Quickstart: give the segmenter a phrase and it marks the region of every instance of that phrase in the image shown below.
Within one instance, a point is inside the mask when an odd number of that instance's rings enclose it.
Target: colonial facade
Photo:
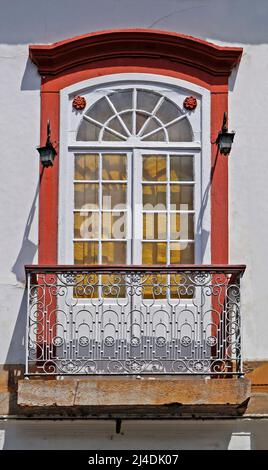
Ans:
[[[265,148],[261,143],[265,133],[267,34],[259,27],[268,15],[268,7],[261,0],[253,12],[249,1],[245,17],[251,28],[241,27],[237,3],[227,2],[223,13],[220,1],[202,5],[195,1],[147,2],[146,7],[135,1],[135,15],[131,16],[132,3],[103,0],[104,15],[96,1],[88,4],[78,0],[79,16],[60,1],[41,17],[36,4],[23,7],[20,21],[7,4],[3,8],[3,19],[15,23],[12,34],[5,26],[1,34],[1,123],[3,150],[1,211],[3,223],[1,234],[1,409],[0,443],[4,449],[35,448],[70,448],[265,449],[268,422],[267,393],[268,381],[265,279],[267,166]],[[31,14],[41,22],[40,30],[29,29]],[[112,5],[121,12],[117,19],[108,13]]]

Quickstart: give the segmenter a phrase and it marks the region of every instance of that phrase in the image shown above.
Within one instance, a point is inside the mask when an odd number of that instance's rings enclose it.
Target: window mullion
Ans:
[[[140,130],[138,134],[138,137],[140,137],[151,120],[155,115],[157,111],[165,99],[163,95],[158,101],[152,112],[150,117],[148,117],[148,118],[143,125]]]
[[[133,102],[133,111],[132,116],[133,120],[132,125],[132,135],[135,136],[136,136],[136,122],[137,100],[137,90],[135,87],[133,90],[133,94],[132,98]]]
[[[102,237],[102,153],[99,153],[99,240],[98,244],[99,248],[98,259],[99,264],[102,264],[102,241],[101,243]]]
[[[170,232],[170,156],[168,153],[167,155],[166,167],[167,171],[167,193],[166,191],[167,197],[167,263],[169,266],[170,262],[170,237],[171,239]]]
[[[123,127],[128,136],[131,136],[131,132],[130,134],[129,130],[125,124],[121,116],[117,111],[115,107],[107,95],[105,97],[114,113],[115,113],[115,115],[118,119]]]

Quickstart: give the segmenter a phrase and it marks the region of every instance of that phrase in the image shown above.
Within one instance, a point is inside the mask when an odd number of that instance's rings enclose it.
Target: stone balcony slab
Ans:
[[[47,412],[51,411],[79,413],[83,410],[88,414],[114,415],[119,416],[149,415],[178,416],[186,413],[224,414],[241,415],[250,397],[250,380],[242,378],[229,379],[223,378],[219,379],[199,378],[163,377],[99,377],[84,378],[65,378],[61,380],[33,379],[20,381],[18,385],[18,404],[21,409]]]

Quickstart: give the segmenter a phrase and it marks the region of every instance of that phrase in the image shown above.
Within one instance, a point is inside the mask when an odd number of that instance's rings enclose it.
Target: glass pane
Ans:
[[[110,265],[111,264],[126,264],[126,242],[119,242],[115,241],[117,242],[102,242],[102,264]]]
[[[137,93],[137,109],[144,110],[151,113],[155,107],[161,96],[153,92],[145,90],[138,90]]]
[[[94,241],[90,242],[74,242],[74,264],[84,264],[89,265],[94,264],[98,264],[98,242],[92,242]]]
[[[116,183],[106,183],[102,184],[102,204],[103,209],[124,209],[126,206],[126,184]]]
[[[161,125],[153,118],[148,118],[148,121],[141,135],[142,136],[147,134],[159,128],[161,128]]]
[[[76,275],[75,280],[76,284],[73,290],[74,294],[73,294],[75,298],[94,298],[98,297],[98,290],[99,282],[98,277],[95,273],[91,273],[89,274],[80,274]]]
[[[98,180],[98,174],[99,156],[96,154],[81,154],[75,156],[75,179],[78,180]]]
[[[194,264],[195,255],[194,252],[195,250],[194,243],[186,242],[173,242],[171,243],[170,244],[170,264]]]
[[[99,214],[95,212],[84,212],[82,213],[74,213],[74,238],[98,238],[99,234]]]
[[[160,130],[147,137],[143,138],[142,139],[142,140],[147,141],[166,141],[166,137],[164,131],[162,130]]]
[[[180,121],[171,125],[167,128],[168,133],[170,142],[189,142],[193,141],[193,135],[192,131],[191,126],[187,118],[185,118]]]
[[[77,134],[76,140],[79,141],[98,141],[99,137],[100,129],[100,127],[83,119],[79,127]]]
[[[178,106],[169,100],[165,98],[163,102],[157,111],[155,115],[164,123],[167,123],[178,117],[182,115],[182,113]]]
[[[74,186],[74,199],[75,209],[89,209],[98,208],[98,191],[99,185],[94,183],[75,183]]]
[[[165,181],[166,179],[166,158],[165,156],[155,155],[150,155],[148,156],[143,156],[143,180],[146,181]]]
[[[142,245],[142,263],[146,265],[155,264],[166,264],[167,260],[166,252],[167,250],[167,243],[163,242],[143,242]]]
[[[126,180],[127,174],[127,159],[126,155],[118,154],[104,154],[102,158],[102,178],[110,180]]]
[[[133,113],[131,112],[127,112],[119,115],[121,116],[121,117],[131,134],[132,134],[133,120]]]
[[[165,241],[167,237],[167,217],[166,213],[143,213],[143,239],[148,240],[156,240],[160,239]]]
[[[150,117],[148,115],[137,112],[136,115],[136,134],[138,134],[138,133],[144,124],[147,120],[150,120]],[[143,134],[145,132],[144,130]]]
[[[117,117],[116,117],[109,121],[107,125],[107,126],[112,129],[126,136],[126,132],[122,126],[122,125]]]
[[[107,130],[105,130],[103,134],[103,141],[120,141],[124,140],[124,139],[112,133]]]
[[[175,240],[181,239],[184,240],[194,240],[194,218],[193,214],[185,213],[170,213],[170,239]]]
[[[143,188],[143,208],[149,210],[165,210],[166,206],[166,185],[157,185],[153,184],[149,185],[144,183]]]
[[[103,212],[102,217],[102,238],[107,239],[111,239],[113,238],[118,239],[122,239],[126,238],[126,220],[127,220],[125,212],[116,213],[108,212]]]
[[[174,210],[193,210],[194,206],[194,186],[192,185],[186,185],[172,184],[170,187],[170,199],[171,209]],[[180,206],[183,205],[183,207]]]
[[[171,155],[170,158],[170,180],[173,181],[192,181],[194,180],[193,171],[193,159],[192,157],[184,156],[179,156]]]
[[[101,123],[105,123],[114,113],[105,97],[103,97],[94,104],[89,111],[86,112],[86,115]]]
[[[101,296],[105,298],[124,298],[125,296],[125,276],[117,273],[115,274],[103,274],[101,277],[101,285],[102,287],[101,292]]]
[[[117,91],[112,94],[109,95],[109,97],[118,112],[122,111],[126,109],[132,109],[133,105],[132,104],[132,90],[126,90],[122,91]]]
[[[192,283],[190,276],[186,274],[175,274],[170,276],[170,295],[173,300],[173,298],[180,299],[189,299],[194,297],[195,295],[195,287]]]
[[[152,298],[157,299],[166,299],[168,294],[168,278],[166,274],[153,274],[148,276],[146,276],[145,281],[143,284],[142,294],[143,298],[148,299]]]
[[[185,274],[175,274],[170,277],[171,288],[170,290],[171,298],[182,298],[186,299],[189,298],[193,298],[195,294],[195,288],[192,284],[189,276]],[[170,264],[194,264],[194,258],[195,260],[194,251],[194,243],[170,243]]]

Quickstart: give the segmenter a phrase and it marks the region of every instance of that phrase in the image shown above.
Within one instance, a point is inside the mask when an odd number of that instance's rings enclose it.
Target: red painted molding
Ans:
[[[212,143],[211,148],[211,263],[228,263],[229,244],[228,204],[228,166],[229,158],[219,153],[217,144]],[[211,93],[211,142],[215,142],[218,132],[222,125],[223,112],[228,110],[228,93]]]
[[[243,48],[222,47],[200,39],[176,33],[156,30],[138,29],[127,29],[96,32],[76,37],[49,45],[30,45],[29,50],[30,58],[37,66],[41,76],[53,76],[68,72],[72,69],[89,66],[93,62],[137,57],[155,59],[163,58],[176,63],[187,65],[206,72],[214,76],[229,76],[230,72],[240,60]]]
[[[44,170],[40,163],[40,174],[42,175],[40,183],[39,204],[39,237],[38,256],[39,262],[50,263],[57,262],[57,247],[58,225],[58,186],[59,164],[59,151],[53,163],[53,167],[49,167]],[[47,134],[46,128],[48,119],[50,120],[51,128],[51,138],[52,142],[59,143],[59,120],[60,106],[58,93],[46,93],[41,95],[41,145],[45,145]]]

